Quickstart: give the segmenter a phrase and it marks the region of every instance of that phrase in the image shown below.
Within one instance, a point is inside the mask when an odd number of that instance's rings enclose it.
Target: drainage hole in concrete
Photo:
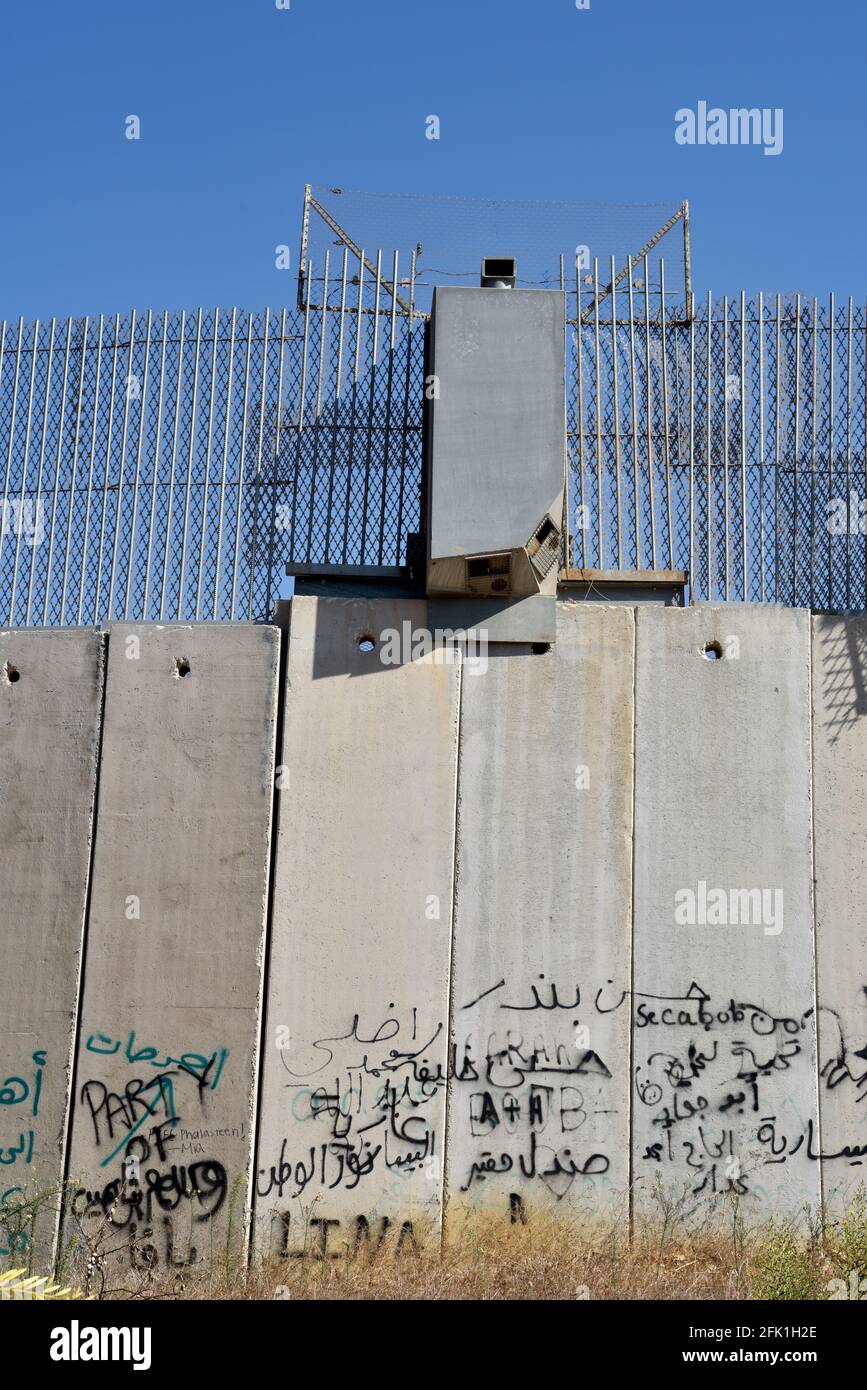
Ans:
[[[370,633],[364,633],[357,640],[357,645],[359,650],[364,653],[369,653],[375,650],[375,639]]]
[[[722,659],[723,651],[721,644],[716,641],[710,641],[705,646],[703,654],[705,658],[710,661],[716,661]]]
[[[13,665],[7,661],[2,668],[4,681],[10,685],[16,683],[20,678],[20,671]]]
[[[175,675],[178,679],[187,677],[190,673],[191,668],[188,658],[178,657],[175,662]]]

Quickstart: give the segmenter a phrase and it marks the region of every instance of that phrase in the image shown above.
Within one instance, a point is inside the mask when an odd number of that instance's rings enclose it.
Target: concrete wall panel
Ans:
[[[866,1180],[867,1126],[864,1098],[867,1093],[867,920],[864,908],[867,852],[867,617],[816,616],[813,620],[813,691],[814,809],[819,1059],[819,1091],[823,1188],[826,1205],[833,1216],[843,1215],[859,1185]]]
[[[634,617],[631,609],[558,603],[556,645],[543,655],[526,648],[492,648],[487,672],[463,675],[453,993],[454,1072],[449,1105],[448,1222],[470,1208],[486,1208],[519,1220],[541,1209],[575,1217],[626,1211],[628,1184],[629,941],[631,917]]]
[[[426,602],[298,597],[292,603],[286,694],[281,801],[257,1174],[257,1227],[260,1247],[277,1254],[328,1253],[386,1239],[396,1248],[421,1242],[441,1211],[459,680],[459,667],[419,659],[391,666],[383,658],[400,655],[386,634],[426,630]],[[374,651],[359,650],[365,635],[375,639]]]
[[[11,1213],[22,1197],[60,1193],[89,868],[103,687],[103,639],[95,631],[55,632],[32,630],[0,632],[0,882],[2,886],[0,997],[0,1207],[7,1209],[0,1221],[0,1262],[26,1263],[31,1256],[40,1269],[48,1268],[56,1235],[58,1203],[40,1203],[34,1229],[19,1231],[19,1219]]]
[[[633,1092],[633,1155],[638,1205],[651,1209],[657,1181],[695,1218],[719,1214],[726,1199],[738,1195],[741,1214],[755,1221],[817,1205],[815,1040],[812,938],[809,666],[809,616],[803,611],[733,606],[682,610],[645,608],[637,611]],[[707,644],[717,643],[719,659],[707,659]]]
[[[494,644],[481,664],[424,658],[414,641],[432,621],[426,602],[357,598],[295,599],[288,652],[272,944],[265,950],[280,639],[274,627],[115,626],[108,639],[91,632],[0,633],[0,857],[5,906],[0,984],[0,1195],[60,1184],[70,1122],[69,1170],[76,1192],[70,1224],[93,1232],[110,1210],[112,1245],[129,1243],[131,1264],[183,1263],[221,1248],[231,1219],[239,1236],[254,1183],[260,1248],[288,1255],[419,1244],[441,1218],[481,1208],[518,1220],[540,1209],[575,1217],[622,1213],[633,1180],[639,1212],[652,1212],[659,1182],[692,1218],[717,1217],[734,1197],[749,1220],[796,1212],[824,1195],[833,1214],[843,1210],[861,1179],[867,1019],[867,944],[859,895],[867,857],[866,618],[813,618],[801,611],[733,605],[688,610],[557,603],[557,643],[547,652]],[[71,1121],[68,1100],[84,939],[84,978]],[[49,1261],[55,1233],[48,1207],[36,1243],[39,1263]],[[109,650],[101,766],[97,770],[105,643]],[[27,1250],[0,1225],[0,1260]],[[265,1053],[257,1054],[266,988]]]
[[[273,788],[279,633],[269,626],[114,626],[111,632],[93,883],[69,1170],[77,1188],[72,1210],[90,1235],[110,1212],[110,1246],[128,1246],[132,1266],[192,1262],[224,1249],[231,1215],[236,1233],[242,1234],[250,1177]]]

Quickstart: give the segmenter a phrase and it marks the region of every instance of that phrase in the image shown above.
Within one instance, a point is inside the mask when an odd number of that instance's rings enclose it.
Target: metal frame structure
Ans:
[[[397,278],[397,252],[395,258],[392,280],[385,278],[367,257],[363,248],[352,235],[315,196],[312,185],[306,184],[304,191],[301,226],[298,279],[298,308],[302,309],[310,293],[309,281],[312,276],[310,261],[310,214],[318,216],[344,249],[352,254],[358,266],[351,283],[357,283],[355,276],[363,275],[365,268],[369,275],[378,275],[382,288],[393,300],[402,313],[426,319],[430,316],[415,304],[417,258],[415,250],[411,254],[411,269],[409,279],[402,284]],[[680,221],[682,227],[684,288],[683,301],[687,312],[692,304],[690,227],[688,202],[684,201],[653,233],[618,270],[614,281],[615,289],[629,273],[629,265],[641,262]],[[560,255],[560,289],[566,289],[565,258]],[[600,292],[600,303],[610,291],[610,287],[604,285]],[[399,294],[401,287],[409,290],[408,301]],[[592,302],[584,311],[589,320],[593,310]]]

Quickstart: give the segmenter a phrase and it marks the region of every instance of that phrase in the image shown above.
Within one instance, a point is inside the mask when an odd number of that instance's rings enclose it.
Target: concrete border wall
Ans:
[[[791,1216],[820,1200],[818,1165],[808,1152],[816,1129],[814,982],[812,898],[809,615],[803,611],[730,605],[681,610],[648,607],[637,610],[636,707],[633,1151],[637,1202],[652,1211],[658,1184],[695,1218],[711,1217],[736,1197],[741,1215],[754,1220],[774,1212]]]
[[[460,666],[422,660],[391,663],[395,636],[411,650],[413,634],[427,631],[427,603],[409,601],[295,598],[289,638],[280,803],[256,1203],[260,1248],[277,1254],[326,1253],[386,1239],[397,1248],[419,1245],[440,1221],[442,1201]]]
[[[581,1217],[627,1212],[629,1179],[628,1077],[632,835],[634,620],[632,610],[564,603],[557,606],[557,645],[544,652],[500,644],[492,648],[487,669],[464,674],[462,692],[453,1001],[454,1074],[450,1090],[448,1176],[449,1218],[467,1209],[489,1208],[522,1220],[539,1208]]]
[[[103,693],[104,638],[96,631],[52,632],[34,630],[0,632],[0,858],[2,862],[2,967],[0,971],[0,1206],[9,1210],[37,1194],[58,1192],[58,1199],[40,1202],[33,1228],[11,1215],[0,1226],[0,1261],[51,1261],[57,1232],[88,886]]]
[[[184,1264],[224,1247],[232,1218],[236,1240],[243,1241],[251,1173],[273,792],[279,632],[261,626],[116,626],[111,630],[86,969],[75,1080],[69,1172],[73,1190],[69,1228],[93,1232],[108,1218],[115,1248],[127,1242],[130,1265]]]
[[[864,1105],[867,1083],[867,921],[864,909],[864,888],[867,872],[867,617],[815,616],[812,622],[813,752],[820,1131],[824,1199],[831,1215],[842,1216],[865,1178],[867,1144]]]
[[[866,1149],[861,1102],[867,1082],[867,945],[860,899],[867,854],[867,620],[738,605],[678,609],[557,603],[557,643],[547,651],[496,642],[474,662],[430,653],[427,603],[384,598],[295,598],[288,635],[263,625],[117,625],[108,631],[0,633],[0,871],[4,968],[0,973],[0,1259],[49,1263],[57,1234],[57,1203],[43,1202],[36,1230],[14,1233],[22,1191],[71,1183],[70,1232],[109,1222],[131,1265],[182,1264],[244,1241],[254,1212],[256,1248],[282,1257],[338,1255],[377,1245],[411,1250],[476,1210],[516,1220],[654,1215],[659,1191],[697,1222],[738,1211],[751,1223],[819,1206],[840,1215],[860,1183]]]

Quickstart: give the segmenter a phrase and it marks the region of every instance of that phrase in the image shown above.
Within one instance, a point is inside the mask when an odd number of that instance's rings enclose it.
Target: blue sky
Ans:
[[[690,199],[696,290],[864,294],[865,8],[848,0],[732,0],[712,5],[695,0],[591,0],[587,11],[568,0],[296,0],[287,11],[266,0],[6,0],[0,9],[5,127],[0,154],[0,317],[11,317],[221,304],[253,308],[286,302],[295,290],[290,275],[275,268],[275,245],[289,243],[295,265],[303,184],[307,181],[361,189],[619,200]],[[704,100],[712,107],[783,108],[783,153],[770,157],[758,146],[685,146],[675,142],[675,112]],[[441,118],[440,140],[425,139],[425,120],[433,112]],[[140,116],[141,140],[125,139],[125,119]]]

